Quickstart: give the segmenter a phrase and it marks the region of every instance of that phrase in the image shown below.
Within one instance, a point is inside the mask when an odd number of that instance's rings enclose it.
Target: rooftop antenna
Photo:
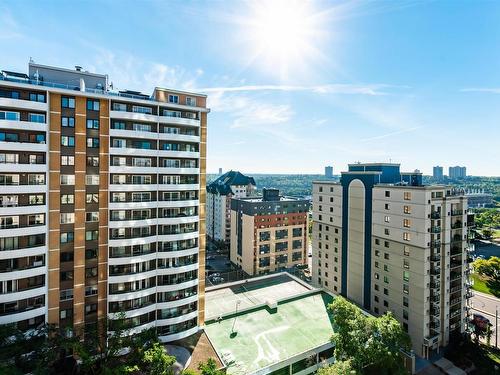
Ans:
[[[32,57],[30,55],[29,63],[34,63],[34,61]]]

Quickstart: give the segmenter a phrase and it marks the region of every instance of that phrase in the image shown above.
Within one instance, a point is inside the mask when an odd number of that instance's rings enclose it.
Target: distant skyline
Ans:
[[[85,70],[108,74],[115,88],[137,90],[150,94],[156,86],[204,92],[209,96],[207,172],[232,169],[251,173],[323,174],[325,165],[333,165],[335,174],[347,169],[347,164],[355,162],[398,162],[405,171],[417,169],[432,176],[432,166],[467,166],[467,175],[500,176],[500,48],[500,2],[473,1],[311,1],[216,1],[23,1],[3,0],[0,4],[0,40],[3,52],[0,61],[0,69],[26,72],[30,56],[38,63],[70,68],[80,64]]]

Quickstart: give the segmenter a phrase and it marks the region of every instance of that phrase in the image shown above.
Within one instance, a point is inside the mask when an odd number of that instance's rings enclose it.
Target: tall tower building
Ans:
[[[443,173],[443,167],[441,166],[434,166],[433,169],[433,178],[437,181],[443,181],[444,176]]]
[[[231,210],[231,199],[236,198],[249,197],[254,195],[256,186],[254,178],[246,176],[237,171],[230,171],[222,175],[207,186],[207,216],[206,223],[207,235],[213,240],[229,242],[231,233],[231,220],[230,216]]]
[[[467,215],[467,200],[463,193],[443,185],[425,186],[420,173],[401,173],[399,164],[371,163],[367,164],[350,164],[348,172],[343,172],[340,183],[318,181],[313,184],[313,195],[312,274],[313,282],[346,297],[375,314],[382,314],[390,310],[411,336],[414,350],[420,355],[428,357],[447,344],[454,335],[459,335],[466,330],[470,281],[468,229],[473,223],[473,218]]]
[[[466,171],[466,167],[456,166],[454,167],[449,167],[449,178],[452,179],[461,179],[466,177],[467,176]]]
[[[134,332],[155,326],[163,342],[176,340],[196,332],[204,320],[205,187],[207,110],[206,96],[156,87],[151,96],[132,91],[110,92],[106,75],[84,72],[79,66],[72,70],[29,63],[29,75],[3,71],[0,78],[0,267],[2,278],[0,284],[0,323],[16,323],[22,330],[46,322],[69,328],[78,334],[88,325],[94,325],[101,319],[123,311]]]

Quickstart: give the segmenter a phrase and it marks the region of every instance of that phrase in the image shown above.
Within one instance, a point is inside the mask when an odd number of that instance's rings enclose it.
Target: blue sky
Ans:
[[[500,175],[500,2],[490,1],[359,1],[277,2],[270,11],[267,3],[231,1],[23,1],[0,0],[0,69],[26,71],[30,56],[38,63],[69,67],[80,65],[91,72],[108,73],[116,88],[141,90],[149,94],[155,85],[206,92],[209,96],[208,171],[236,169],[249,173],[322,173],[324,165],[333,165],[335,174],[345,169],[348,162],[399,161],[405,170],[419,169],[430,174],[434,165],[466,165],[470,175]],[[269,16],[278,23],[269,25]]]

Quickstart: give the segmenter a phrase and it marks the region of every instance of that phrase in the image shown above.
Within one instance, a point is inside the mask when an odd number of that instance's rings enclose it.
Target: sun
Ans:
[[[255,1],[250,3],[250,14],[245,26],[245,31],[253,57],[254,62],[279,74],[280,78],[288,78],[288,75],[297,69],[304,69],[321,56],[318,46],[322,38],[321,23],[320,19],[312,7],[312,3],[307,1],[281,0],[269,0],[267,1]]]

